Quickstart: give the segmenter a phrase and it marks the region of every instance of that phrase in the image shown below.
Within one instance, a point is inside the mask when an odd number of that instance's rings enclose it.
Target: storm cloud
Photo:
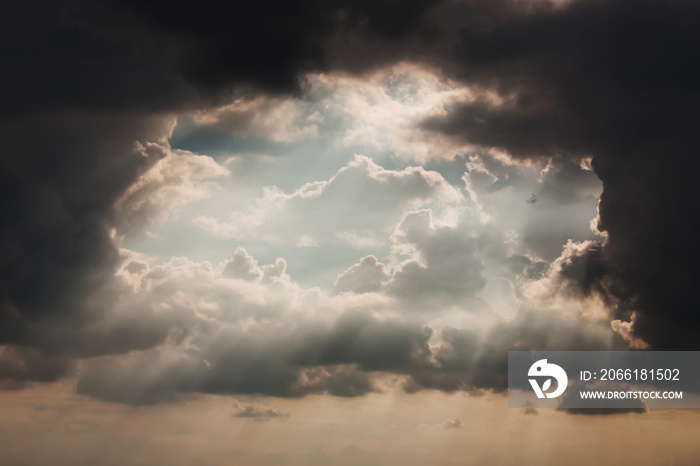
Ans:
[[[695,302],[694,287],[698,257],[695,244],[698,197],[692,183],[698,166],[695,144],[700,69],[698,58],[700,39],[696,25],[700,12],[698,5],[690,1],[574,1],[558,8],[534,9],[526,14],[505,15],[479,27],[460,28],[458,59],[462,78],[493,90],[500,98],[497,103],[486,98],[455,106],[446,117],[427,120],[425,126],[485,147],[498,147],[517,157],[592,157],[592,167],[603,183],[598,228],[608,234],[601,255],[614,282],[608,292],[626,303],[626,319],[635,310],[634,333],[658,349],[697,349],[695,330],[700,322],[688,303]]]

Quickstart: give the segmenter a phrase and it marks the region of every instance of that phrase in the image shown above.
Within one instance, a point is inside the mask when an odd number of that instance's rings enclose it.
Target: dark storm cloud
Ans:
[[[600,202],[600,228],[610,235],[601,253],[615,282],[610,291],[639,314],[633,332],[657,349],[698,349],[697,332],[700,316],[694,309],[699,250],[696,246],[699,198],[694,183],[700,164],[697,157],[696,138],[700,97],[700,4],[689,0],[663,1],[576,1],[565,7],[536,9],[522,14],[506,14],[474,27],[460,29],[459,62],[463,65],[456,73],[466,81],[498,92],[506,100],[498,105],[484,98],[454,107],[448,115],[425,122],[426,127],[454,135],[477,145],[500,147],[519,157],[593,155],[592,166],[605,187]]]
[[[240,394],[259,394],[281,397],[300,397],[316,393],[324,393],[344,397],[360,396],[376,390],[369,373],[382,371],[409,373],[417,367],[428,366],[430,330],[414,324],[406,324],[399,321],[382,321],[365,314],[351,312],[343,315],[331,328],[318,323],[300,322],[293,328],[261,327],[247,331],[223,330],[201,351],[180,352],[174,349],[157,349],[133,353],[124,357],[105,357],[86,362],[81,369],[76,388],[78,393],[109,401],[140,405],[175,400],[187,393]]]
[[[380,320],[363,313],[347,312],[331,327],[305,322],[292,329],[262,327],[244,332],[231,330],[220,331],[204,348],[185,351],[166,347],[132,353],[126,356],[108,356],[83,362],[78,378],[76,392],[103,400],[136,405],[145,405],[178,400],[191,394],[206,393],[227,395],[244,394],[294,398],[323,393],[344,397],[355,397],[379,390],[374,381],[374,374],[388,373],[406,376],[405,390],[410,393],[425,389],[453,392],[460,390],[475,393],[486,391],[503,392],[507,387],[507,352],[511,350],[602,350],[611,348],[607,332],[598,333],[585,320],[564,318],[559,314],[525,310],[515,320],[501,323],[483,336],[476,331],[447,327],[440,332],[441,344],[431,349],[427,343],[433,334],[432,329],[396,320]],[[626,347],[620,337],[615,350]]]
[[[299,76],[306,72],[326,69],[327,40],[339,30],[370,36],[380,42],[395,41],[422,29],[422,16],[426,9],[437,2],[433,0],[391,1],[272,1],[228,3],[208,0],[196,3],[175,0],[165,5],[155,1],[109,0],[93,2],[74,0],[54,2],[36,0],[8,5],[4,11],[2,24],[3,64],[8,71],[0,79],[4,89],[0,101],[4,112],[32,113],[49,109],[100,111],[127,109],[147,112],[179,109],[218,101],[240,84],[272,92],[299,91]]]
[[[75,362],[67,358],[48,356],[33,348],[12,347],[0,347],[0,388],[9,389],[21,388],[30,382],[53,382],[64,376],[72,374],[75,368]]]
[[[134,142],[140,139],[160,137],[167,124],[162,118],[115,115],[64,114],[4,119],[0,122],[0,138],[3,142],[0,175],[0,195],[4,200],[0,208],[0,214],[4,220],[0,243],[2,262],[0,269],[0,341],[30,345],[42,343],[33,340],[47,327],[75,326],[78,315],[84,322],[97,318],[86,314],[85,302],[91,291],[110,279],[120,259],[109,235],[114,213],[112,206],[134,179],[154,161],[146,159],[134,149]]]
[[[297,353],[296,358],[302,365],[335,364],[357,364],[359,368],[368,371],[408,371],[414,367],[427,364],[430,351],[427,343],[433,331],[420,325],[391,320],[383,321],[361,313],[350,312],[341,317],[330,332],[326,331],[317,332],[309,338],[301,350]]]

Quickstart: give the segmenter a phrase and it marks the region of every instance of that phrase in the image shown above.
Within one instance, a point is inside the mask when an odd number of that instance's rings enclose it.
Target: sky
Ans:
[[[680,0],[435,0],[199,2],[35,0],[6,4],[0,26],[0,142],[0,463],[11,465],[317,465],[322,466],[599,464],[696,465],[700,456],[696,440],[700,411],[635,408],[591,412],[507,407],[507,352],[517,350],[700,350],[696,305],[698,212],[696,140],[700,96],[700,3]]]

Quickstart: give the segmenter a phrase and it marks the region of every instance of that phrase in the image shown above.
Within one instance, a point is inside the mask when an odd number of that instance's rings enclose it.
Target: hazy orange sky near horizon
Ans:
[[[425,464],[448,465],[587,464],[696,465],[700,449],[695,441],[700,413],[696,410],[652,410],[644,414],[600,415],[593,416],[573,415],[545,409],[535,414],[524,414],[522,409],[508,409],[505,395],[471,396],[459,393],[450,395],[434,392],[422,392],[418,394],[385,393],[350,399],[315,395],[297,400],[251,397],[225,397],[209,396],[176,404],[136,407],[92,401],[73,393],[68,383],[15,392],[3,392],[0,398],[3,464],[112,465],[122,464],[145,465],[153,464],[190,465],[228,464],[233,465],[340,465],[361,464],[374,465]],[[283,413],[279,417],[263,419],[233,417],[238,411],[234,403],[251,403],[268,408],[273,407]],[[454,427],[454,419],[462,421]]]

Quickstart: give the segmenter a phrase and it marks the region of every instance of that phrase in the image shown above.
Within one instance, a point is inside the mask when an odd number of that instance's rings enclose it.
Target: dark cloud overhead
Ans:
[[[120,258],[110,236],[115,214],[113,206],[136,177],[156,161],[143,157],[135,147],[135,141],[162,138],[170,123],[169,119],[145,116],[64,114],[2,119],[0,131],[4,146],[1,161],[0,194],[5,201],[0,208],[1,215],[5,220],[2,230],[0,278],[0,341],[28,345],[41,345],[42,341],[35,341],[47,326],[59,328],[66,325],[72,328],[81,321],[88,322],[101,316],[88,314],[86,301],[90,294],[111,279]]]
[[[425,121],[425,126],[483,146],[503,148],[517,157],[572,157],[593,156],[592,166],[604,185],[599,208],[600,218],[599,229],[609,234],[602,253],[615,283],[609,292],[628,303],[628,309],[637,311],[634,333],[658,349],[698,349],[695,334],[700,318],[688,303],[695,302],[694,287],[697,277],[698,250],[694,245],[697,234],[698,197],[693,180],[700,166],[696,156],[695,135],[698,124],[697,109],[700,102],[700,35],[697,25],[700,18],[700,4],[690,1],[592,1],[573,2],[558,8],[535,9],[527,14],[506,15],[477,27],[463,27],[459,33],[460,78],[496,91],[504,100],[497,104],[485,98],[455,106],[448,115]]]
[[[9,389],[17,389],[33,382],[43,383],[56,381],[62,377],[74,374],[76,362],[67,358],[46,355],[34,348],[18,347],[11,346],[9,347],[0,347],[0,388]]]
[[[423,13],[437,1],[433,0],[391,1],[270,1],[237,3],[172,1],[166,5],[155,1],[107,0],[95,2],[72,0],[53,2],[36,0],[8,5],[3,15],[1,52],[5,66],[13,72],[3,74],[1,83],[4,89],[0,99],[4,112],[30,113],[52,109],[95,111],[133,110],[147,112],[176,110],[220,102],[241,86],[275,93],[300,91],[300,77],[306,72],[327,70],[328,39],[339,30],[371,36],[381,42],[398,41],[422,28]]]
[[[426,365],[429,352],[426,342],[430,335],[429,330],[396,322],[382,322],[365,315],[351,313],[341,317],[331,329],[317,323],[302,323],[295,329],[284,329],[282,325],[263,325],[249,332],[220,330],[205,349],[184,352],[172,349],[156,349],[133,353],[126,357],[103,357],[86,362],[81,369],[76,388],[78,393],[109,401],[140,405],[175,400],[190,393],[235,394],[260,394],[270,396],[295,398],[317,393],[324,393],[344,397],[354,397],[377,391],[369,373],[380,371],[407,373],[417,366]]]

